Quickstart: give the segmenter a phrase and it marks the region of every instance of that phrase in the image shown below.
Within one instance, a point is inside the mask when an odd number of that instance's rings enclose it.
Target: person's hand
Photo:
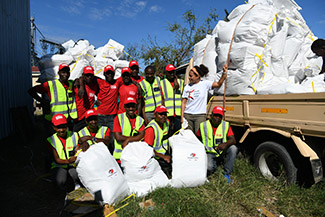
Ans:
[[[226,73],[228,72],[228,65],[226,64],[224,65],[223,66],[223,72]]]
[[[125,139],[127,140],[123,140],[125,141],[121,144],[123,150],[126,146],[127,146],[129,142],[129,138]]]
[[[222,143],[218,145],[218,147],[217,145],[215,149],[219,151],[222,151],[226,149],[227,148],[227,144],[226,143]]]
[[[181,124],[183,124],[183,118],[182,116],[180,122],[181,120]]]
[[[50,114],[50,110],[51,112],[50,107],[50,102],[46,100],[43,100],[41,103],[41,104],[44,114]]]
[[[145,125],[148,125],[149,122],[147,117],[144,117]]]
[[[69,158],[68,161],[70,164],[75,162],[77,158],[76,156],[73,156]]]
[[[172,162],[171,161],[171,156],[167,155],[164,155],[162,158],[168,163]]]

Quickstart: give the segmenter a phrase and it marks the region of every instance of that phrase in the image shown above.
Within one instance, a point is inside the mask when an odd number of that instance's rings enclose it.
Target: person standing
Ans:
[[[136,115],[136,111],[137,103],[136,98],[128,97],[125,101],[124,106],[126,112],[117,115],[114,120],[113,132],[115,137],[114,144],[114,150],[113,155],[119,164],[122,150],[129,142],[139,141],[143,138],[145,133],[144,129],[144,120],[140,116]]]
[[[51,165],[51,172],[54,183],[62,190],[67,191],[71,190],[69,189],[70,184],[80,184],[79,181],[75,166],[73,164],[76,160],[75,153],[78,143],[78,134],[74,132],[68,131],[67,126],[67,120],[65,116],[61,114],[55,114],[52,119],[53,127],[56,133],[49,137],[47,139],[48,144],[52,151],[53,161]],[[73,183],[71,181],[72,179]]]
[[[219,88],[222,84],[226,77],[226,73],[224,73],[222,75],[219,81],[215,82],[207,80],[202,80],[202,76],[203,77],[208,74],[209,71],[207,67],[202,64],[199,66],[195,66],[190,70],[189,75],[189,81],[190,83],[185,86],[182,96],[181,113],[181,122],[183,122],[184,116],[188,122],[188,124],[194,133],[199,129],[200,124],[206,120],[206,108],[208,96],[208,91],[214,88]],[[226,72],[227,68],[228,67],[224,66],[224,72]]]
[[[168,141],[169,135],[169,128],[170,124],[168,119],[167,118],[167,114],[168,112],[166,107],[162,105],[156,108],[154,112],[154,120],[151,121],[147,126],[145,130],[145,135],[144,140],[149,146],[153,147],[155,155],[163,171],[169,176],[171,175],[171,158],[169,150],[169,145]]]
[[[119,105],[118,114],[124,113],[125,111],[124,105],[127,98],[132,97],[130,98],[135,98],[137,101],[137,113],[140,114],[141,114],[141,104],[139,96],[139,90],[137,86],[138,85],[133,84],[132,80],[131,79],[131,72],[130,68],[126,67],[124,67],[121,71],[122,78],[123,84],[120,86],[119,91],[119,101],[120,99]]]
[[[89,142],[89,146],[99,142],[103,142],[104,144],[108,146],[110,141],[110,130],[108,127],[104,126],[98,126],[98,115],[96,110],[95,109],[91,109],[86,112],[85,117],[86,122],[87,126],[82,129],[78,132],[80,138],[81,137],[88,137]]]
[[[144,77],[140,76],[139,73],[139,65],[137,61],[134,60],[130,61],[129,66],[129,67],[131,71],[131,79],[136,82],[139,83],[143,80],[144,80]]]
[[[232,183],[230,176],[233,170],[234,163],[238,152],[238,149],[236,145],[236,141],[232,130],[230,126],[229,122],[223,120],[224,113],[224,109],[220,106],[213,107],[212,113],[210,119],[200,124],[200,128],[196,134],[201,141],[204,145],[207,153],[208,161],[208,174],[214,173],[217,169],[218,163],[220,163],[220,159],[226,158],[225,160],[223,172],[225,178],[227,179],[228,183]]]
[[[114,79],[115,73],[113,66],[107,65],[104,69],[105,80],[101,79],[97,79],[99,87],[99,91],[97,97],[98,126],[105,126],[109,127],[110,131],[110,142],[112,146],[114,141],[113,126],[115,116],[116,117],[118,110],[118,95],[120,87],[123,83],[122,79]]]
[[[97,80],[94,75],[94,71],[93,67],[89,66],[87,66],[83,68],[83,72],[82,76],[79,80],[79,85],[74,88],[76,102],[78,115],[78,121],[74,126],[74,132],[77,132],[83,128],[87,125],[85,121],[85,114],[87,110],[94,108],[96,96],[97,95],[99,91],[99,87],[97,81]]]
[[[170,128],[171,134],[173,134],[178,131],[181,127],[181,109],[182,97],[182,93],[184,86],[184,81],[181,79],[176,77],[176,72],[175,68],[172,64],[168,64],[165,69],[165,72],[166,78],[164,79],[160,82],[162,91],[162,95],[164,104],[167,109],[168,113],[168,118],[170,121]],[[177,85],[174,84],[176,83]]]
[[[152,120],[154,119],[154,111],[156,107],[162,104],[162,99],[161,90],[160,79],[155,76],[155,67],[150,65],[145,68],[145,76],[146,78],[139,83],[142,89],[142,98],[141,96],[142,104],[142,112],[144,120],[146,125]]]
[[[63,114],[67,118],[71,128],[72,128],[72,121],[78,119],[76,104],[73,89],[73,81],[69,81],[70,73],[70,68],[68,64],[64,63],[59,65],[59,72],[58,70],[59,80],[47,81],[40,85],[37,85],[29,89],[28,92],[34,99],[41,103],[43,110],[44,117],[47,121],[46,127],[49,128],[51,124],[52,117],[57,114]],[[47,97],[42,97],[37,94],[46,94]]]
[[[323,39],[318,39],[314,41],[311,46],[311,50],[318,56],[322,57],[323,61],[322,67],[319,74],[321,74],[325,72],[325,40]],[[324,82],[325,80],[325,74],[324,76]]]

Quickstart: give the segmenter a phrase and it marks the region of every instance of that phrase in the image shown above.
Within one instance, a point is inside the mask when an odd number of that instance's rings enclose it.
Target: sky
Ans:
[[[198,18],[200,24],[208,15],[211,9],[215,8],[220,20],[225,17],[224,9],[230,11],[239,5],[246,3],[242,0],[30,0],[30,15],[35,18],[35,23],[38,28],[46,38],[61,43],[70,40],[86,39],[97,48],[105,45],[110,38],[125,46],[135,43],[141,43],[142,39],[146,39],[149,35],[156,38],[161,44],[171,42],[173,35],[166,30],[169,23],[182,22],[182,16],[185,11],[192,10]],[[311,30],[318,38],[325,38],[325,0],[296,0],[296,2],[302,9],[300,12]]]

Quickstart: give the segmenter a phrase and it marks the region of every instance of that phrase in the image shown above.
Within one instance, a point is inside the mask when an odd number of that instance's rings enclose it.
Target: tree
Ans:
[[[128,45],[128,51],[131,56],[135,59],[142,59],[146,65],[150,64],[155,65],[157,71],[164,70],[164,67],[168,64],[172,64],[176,67],[186,63],[190,60],[193,54],[194,45],[201,40],[206,37],[206,35],[211,33],[216,22],[218,17],[216,13],[216,9],[212,9],[207,17],[199,27],[197,21],[198,19],[194,13],[190,10],[186,11],[183,15],[184,25],[176,22],[173,24],[168,23],[167,30],[171,32],[174,36],[173,40],[169,43],[164,45],[160,45],[157,41],[156,37],[152,38],[150,34],[146,40],[142,39],[142,44]]]

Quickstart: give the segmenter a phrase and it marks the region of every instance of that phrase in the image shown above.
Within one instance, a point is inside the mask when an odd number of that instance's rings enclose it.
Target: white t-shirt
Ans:
[[[182,98],[186,98],[187,100],[184,113],[191,114],[206,114],[207,99],[208,95],[208,91],[212,89],[212,87],[213,81],[205,80],[201,80],[201,81],[195,84],[187,84],[184,88],[183,95],[182,93]]]

